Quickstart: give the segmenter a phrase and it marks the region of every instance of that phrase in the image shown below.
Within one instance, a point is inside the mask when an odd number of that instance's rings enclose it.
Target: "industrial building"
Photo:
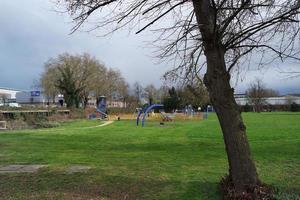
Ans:
[[[16,94],[19,92],[21,92],[21,90],[14,89],[2,87],[0,87],[0,102],[1,104],[6,103],[15,103],[16,101]]]
[[[41,91],[25,91],[16,89],[0,87],[0,105],[8,105],[8,106],[20,104],[20,105],[29,104],[46,104],[48,101],[48,99],[43,95]]]
[[[40,91],[21,91],[16,94],[16,103],[23,104],[45,104],[49,101],[48,100]]]
[[[293,103],[300,104],[300,96],[296,95],[283,95],[285,96],[271,97],[263,98],[266,105],[289,105]],[[238,105],[239,105],[243,106],[247,104],[251,105],[251,102],[249,98],[246,94],[235,94],[235,99]]]

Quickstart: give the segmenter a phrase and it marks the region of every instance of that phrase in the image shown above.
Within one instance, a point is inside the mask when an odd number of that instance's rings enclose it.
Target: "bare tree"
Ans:
[[[148,103],[150,104],[157,103],[158,96],[158,94],[159,96],[158,91],[153,84],[149,84],[151,85],[147,85],[144,90],[145,90],[145,95],[148,99]]]
[[[0,103],[2,103],[4,107],[5,105],[6,107],[6,103],[8,103],[9,95],[7,94],[1,94],[0,92]]]
[[[206,105],[209,104],[209,99],[208,94],[206,89],[200,86],[191,85],[187,85],[183,87],[180,94],[182,103],[184,103],[184,105],[191,105],[195,108],[197,108],[200,106]]]
[[[138,105],[141,103],[141,99],[144,91],[144,89],[140,83],[139,82],[135,82],[133,85],[133,91],[134,89],[133,93],[134,91],[134,96]]]
[[[121,73],[117,70],[112,69],[108,69],[96,59],[87,54],[77,55],[62,54],[55,58],[50,59],[45,65],[45,71],[42,76],[40,81],[45,94],[53,99],[55,99],[56,94],[62,93],[68,106],[73,106],[78,107],[81,102],[84,108],[86,107],[90,97],[94,96],[97,100],[99,96],[107,96],[109,100],[115,95],[122,96],[122,98],[127,95],[127,84]]]
[[[43,90],[44,95],[47,97],[48,101],[48,103],[50,103],[49,101],[52,100],[52,103],[55,103],[55,98],[59,93],[59,91],[57,87],[55,87],[55,81],[59,74],[58,70],[52,67],[51,66],[51,58],[45,65],[45,70],[41,76],[40,83],[41,87]]]
[[[252,55],[260,55],[259,64],[268,63],[276,58],[283,60],[287,58],[297,59],[299,48],[299,16],[300,0],[294,0],[165,0],[161,1],[155,0],[139,0],[135,1],[123,0],[96,0],[92,1],[70,0],[59,1],[74,18],[75,24],[73,31],[77,30],[89,17],[96,17],[99,23],[90,30],[100,29],[109,24],[115,25],[112,31],[119,29],[126,25],[141,25],[136,33],[140,33],[156,23],[155,28],[159,33],[158,44],[162,49],[160,57],[164,58],[171,56],[178,60],[178,67],[172,71],[183,75],[191,73],[198,74],[203,66],[207,67],[204,82],[209,92],[210,99],[215,109],[223,132],[229,164],[229,175],[226,181],[231,181],[238,197],[245,198],[250,193],[257,195],[264,195],[256,188],[262,185],[257,173],[256,168],[251,156],[250,149],[246,134],[246,128],[233,95],[233,89],[230,84],[230,75],[235,66],[243,66]],[[160,23],[163,17],[168,23]]]
[[[249,103],[254,106],[253,107],[255,112],[261,112],[263,107],[266,103],[265,99],[266,97],[266,91],[265,87],[260,79],[256,79],[256,81],[250,85],[250,86],[246,93],[249,99]]]
[[[253,107],[255,112],[261,112],[263,109],[263,107],[266,103],[267,105],[266,98],[271,97],[275,97],[279,96],[279,93],[276,91],[272,89],[266,88],[261,79],[256,78],[254,82],[250,84],[250,86],[246,92],[247,96],[248,96],[249,102]]]
[[[104,84],[106,89],[104,94],[109,98],[107,99],[122,98],[126,95],[127,89],[127,84],[124,78],[119,70],[109,69],[108,69],[106,73],[105,82]]]

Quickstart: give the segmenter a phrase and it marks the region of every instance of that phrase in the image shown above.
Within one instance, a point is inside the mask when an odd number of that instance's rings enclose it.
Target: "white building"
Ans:
[[[272,97],[264,98],[266,106],[267,105],[289,105],[293,103],[300,104],[300,96],[290,95],[286,95],[284,96],[276,97]],[[251,105],[251,103],[249,100],[249,99],[246,94],[237,94],[235,95],[235,99],[237,103],[237,104],[242,106],[247,104]]]
[[[21,90],[14,89],[8,88],[0,87],[0,100],[1,102],[5,101],[9,103],[16,102],[16,94],[19,92],[21,92]]]
[[[47,97],[42,94],[44,93],[38,90],[36,91],[27,91],[15,89],[0,87],[0,106],[2,106],[5,104],[10,106],[16,104],[16,105],[21,104],[32,104],[47,105],[48,102],[52,103],[53,101],[52,99],[48,99]],[[63,101],[63,95],[57,95],[55,98],[55,103],[58,104],[62,99]]]

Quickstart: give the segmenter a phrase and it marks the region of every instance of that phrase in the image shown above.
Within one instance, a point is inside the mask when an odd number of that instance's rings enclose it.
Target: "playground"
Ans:
[[[60,127],[49,129],[43,129],[0,132],[0,199],[67,199],[128,200],[141,199],[146,200],[161,199],[196,200],[219,199],[218,184],[221,177],[225,176],[228,167],[221,131],[216,116],[211,112],[206,120],[176,120],[172,122],[167,122],[162,127],[158,120],[147,120],[144,127],[136,126],[136,120],[122,120],[103,125],[110,121],[90,120],[77,120],[63,123]],[[278,199],[300,199],[300,192],[300,148],[300,124],[300,115],[296,113],[245,113],[244,117],[247,127],[249,140],[258,169],[262,180],[273,187]]]

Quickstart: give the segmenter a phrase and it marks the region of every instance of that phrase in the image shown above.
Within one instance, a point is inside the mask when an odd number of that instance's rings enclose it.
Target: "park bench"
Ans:
[[[7,121],[0,121],[0,130],[6,130],[7,129],[6,122]]]

